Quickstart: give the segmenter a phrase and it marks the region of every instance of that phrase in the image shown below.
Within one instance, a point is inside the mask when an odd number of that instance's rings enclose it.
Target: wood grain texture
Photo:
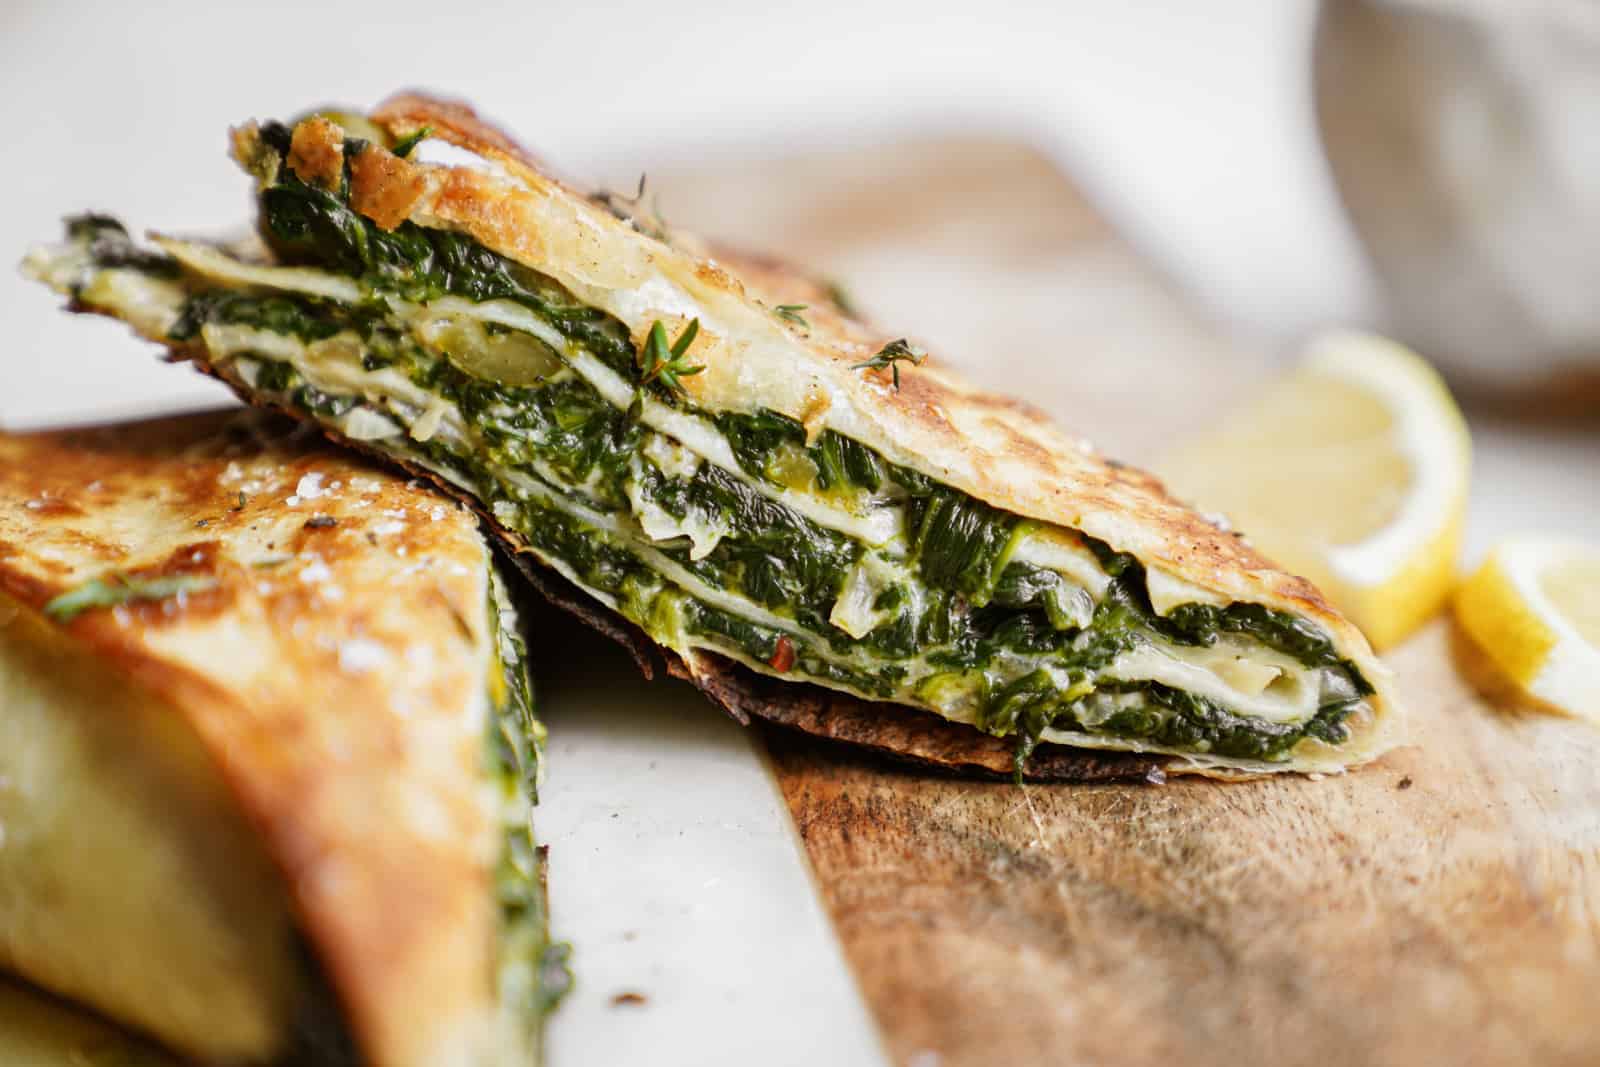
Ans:
[[[1413,714],[1413,745],[1349,776],[1227,784],[1017,786],[930,776],[778,729],[767,731],[775,768],[846,952],[897,1064],[921,1066],[1187,1063],[1191,1065],[1600,1063],[1600,1015],[1589,1006],[1600,968],[1600,731],[1487,703],[1459,671],[1479,663],[1442,620],[1389,657]],[[1123,458],[1148,461],[1237,401],[1271,364],[1262,352],[1225,336],[1185,304],[1047,160],[1009,141],[965,139],[894,144],[663,178],[663,199],[672,218],[756,247],[767,246],[845,277],[870,315],[920,334],[965,368],[1029,399]]]
[[[1582,1064],[1600,1061],[1600,1022],[1590,1005],[1600,968],[1600,734],[1578,723],[1497,711],[1483,703],[1451,666],[1447,624],[1439,623],[1392,656],[1405,692],[1418,696],[1413,745],[1367,770],[1316,781],[1298,777],[1231,785],[1175,780],[1163,786],[1016,786],[928,779],[782,735],[771,738],[775,766],[842,941],[898,1063],[932,1050],[942,1064],[1147,1064],[1181,1057],[1187,1064],[1512,1063]]]

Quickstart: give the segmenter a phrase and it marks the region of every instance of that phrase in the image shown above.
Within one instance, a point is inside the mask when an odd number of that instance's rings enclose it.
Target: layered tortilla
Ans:
[[[1387,675],[1360,634],[1309,585],[1262,560],[1239,535],[1172,500],[1152,477],[1107,459],[1024,404],[972,388],[903,339],[861,323],[817,284],[769,263],[716,251],[623,199],[580,195],[549,176],[531,155],[459,105],[403,94],[373,112],[240,127],[233,153],[257,182],[263,248],[160,239],[142,247],[108,219],[77,219],[66,243],[35,251],[28,268],[84,309],[117,316],[259,403],[282,408],[433,477],[478,505],[519,553],[561,577],[543,580],[590,619],[647,645],[736,715],[756,714],[946,764],[1070,777],[1107,761],[1062,754],[1060,746],[1134,753],[1123,769],[1237,774],[1341,768],[1371,759],[1396,742],[1398,713]]]
[[[416,483],[332,448],[307,429],[265,413],[238,412],[42,434],[0,434],[0,896],[0,966],[205,1062],[401,1065],[524,1065],[537,1059],[542,1019],[562,970],[546,934],[542,863],[529,829],[540,742],[516,619],[474,513]]]

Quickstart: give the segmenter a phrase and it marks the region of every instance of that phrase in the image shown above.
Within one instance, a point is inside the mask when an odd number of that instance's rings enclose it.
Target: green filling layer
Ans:
[[[491,687],[491,715],[486,738],[486,762],[502,790],[504,842],[495,880],[501,918],[497,991],[505,1009],[521,1021],[528,1048],[539,1050],[545,1017],[571,986],[570,946],[549,940],[545,850],[534,842],[530,814],[536,801],[545,730],[536,715],[525,645],[509,603],[508,594],[497,572],[492,577],[488,608],[500,680]]]
[[[1182,605],[1163,618],[1152,609],[1139,561],[1085,538],[1112,579],[1086,627],[1075,625],[1074,590],[1058,573],[1008,557],[1030,523],[887,461],[859,442],[825,430],[809,443],[799,422],[771,411],[699,413],[684,399],[652,382],[652,396],[712,421],[749,479],[859,505],[893,503],[906,511],[904,538],[885,548],[869,547],[800,515],[710,462],[699,462],[691,475],[663,471],[643,446],[653,434],[564,365],[534,385],[505,385],[469,374],[424,346],[391,318],[385,294],[418,304],[444,296],[515,301],[628,380],[639,380],[634,351],[622,324],[577,302],[555,282],[460,235],[405,224],[387,233],[350,209],[343,195],[306,185],[284,167],[261,195],[262,230],[281,257],[355,276],[376,295],[354,308],[299,295],[210,290],[194,293],[171,335],[192,340],[207,323],[247,325],[316,342],[350,332],[363,340],[365,369],[390,368],[457,407],[474,440],[388,438],[370,443],[403,456],[419,456],[484,500],[497,518],[659,640],[677,644],[684,633],[753,661],[872,696],[931,704],[953,691],[976,703],[980,727],[1017,738],[1022,756],[1046,729],[1088,732],[1239,758],[1280,760],[1305,736],[1337,744],[1349,737],[1343,720],[1371,687],[1316,626],[1255,604]],[[1143,682],[1108,715],[1104,699],[1130,686],[1096,681],[1096,674],[1127,650],[1159,636],[1176,645],[1206,646],[1235,633],[1343,679],[1313,719],[1288,725],[1233,714],[1202,697]],[[548,501],[549,492],[628,523],[636,500],[721,534],[706,552],[684,538],[654,543],[593,525]],[[876,591],[871,607],[882,621],[858,639],[828,621],[849,572],[869,555],[894,566],[898,579]],[[261,358],[254,391],[325,418],[341,416],[365,398],[320,391],[286,363]],[[708,602],[666,579],[641,552],[644,544],[712,587],[744,598],[804,631],[787,632]],[[262,140],[284,153],[289,131],[268,125]],[[506,476],[508,470],[537,475],[543,493]]]

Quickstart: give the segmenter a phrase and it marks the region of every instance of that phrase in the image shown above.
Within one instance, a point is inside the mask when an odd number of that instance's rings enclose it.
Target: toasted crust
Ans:
[[[0,591],[38,612],[57,594],[112,571],[135,575],[186,573],[210,579],[213,587],[176,598],[85,611],[62,627],[85,650],[166,699],[189,723],[281,871],[303,928],[340,998],[369,1062],[385,1065],[428,1063],[491,1023],[497,914],[491,874],[499,847],[498,814],[482,767],[488,663],[486,547],[471,513],[398,476],[322,446],[316,436],[263,413],[239,412],[40,434],[0,434]]]

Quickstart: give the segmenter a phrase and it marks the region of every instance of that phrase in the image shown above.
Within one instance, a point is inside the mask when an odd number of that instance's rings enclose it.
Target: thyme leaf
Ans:
[[[927,357],[925,352],[903,338],[890,342],[870,359],[851,365],[851,370],[891,369],[894,390],[900,389],[899,362],[906,361],[917,367],[924,363]]]
[[[700,327],[698,318],[690,322],[677,339],[669,344],[665,326],[658,320],[652,324],[644,346],[639,351],[638,360],[640,375],[639,386],[643,387],[658,379],[670,392],[681,394],[686,392],[680,379],[704,372],[705,366],[687,363],[686,353],[697,337]]]
[[[217,584],[214,578],[197,575],[175,575],[145,579],[135,578],[116,571],[105,577],[92,579],[55,597],[44,606],[44,613],[59,623],[67,623],[85,611],[98,608],[112,607],[138,600],[160,600],[213,588]]]
[[[809,330],[809,323],[802,314],[809,306],[805,304],[783,304],[775,307],[774,312],[780,319]]]

